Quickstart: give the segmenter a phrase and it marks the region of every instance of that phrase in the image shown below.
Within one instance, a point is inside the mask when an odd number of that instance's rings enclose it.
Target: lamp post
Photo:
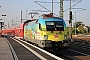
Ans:
[[[1,15],[4,16],[4,24],[5,22],[5,16],[7,15]]]
[[[1,29],[2,31],[2,21],[1,20],[3,19],[0,19]]]
[[[3,22],[1,18],[0,20],[1,29],[1,31],[4,24],[4,20]]]

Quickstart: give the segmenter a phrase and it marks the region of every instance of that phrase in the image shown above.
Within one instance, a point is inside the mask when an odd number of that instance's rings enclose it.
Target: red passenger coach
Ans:
[[[16,27],[15,30],[15,36],[18,38],[23,39],[24,35],[24,23],[23,23],[18,26],[20,27]]]
[[[6,29],[5,31],[5,35],[9,35],[10,31],[11,33],[10,29]]]
[[[2,32],[2,36],[5,35],[5,30],[0,31]]]
[[[20,31],[19,29],[20,35],[20,36],[23,40],[24,34],[24,24],[23,22],[20,26]]]
[[[24,39],[24,25],[29,22],[34,21],[32,20],[28,20],[24,22],[17,26],[13,26],[12,28],[4,29],[1,30],[1,34],[4,35],[6,35],[14,37],[21,39]]]
[[[10,29],[3,29],[2,31],[1,29],[2,36],[5,35],[10,35],[11,33]]]
[[[32,20],[28,20],[22,23],[17,27],[15,29],[15,36],[21,39],[24,39],[24,25],[29,22],[34,21]]]

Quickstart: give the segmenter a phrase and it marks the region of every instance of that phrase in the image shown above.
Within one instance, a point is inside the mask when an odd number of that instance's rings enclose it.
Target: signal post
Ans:
[[[70,7],[69,18],[69,26],[70,24],[69,29],[70,38],[72,39],[72,13],[71,8],[72,10],[71,5],[71,0],[70,1]]]
[[[70,19],[69,22],[70,28],[69,26],[70,34],[69,32],[71,40],[72,38],[72,11],[70,11],[70,12],[69,16],[70,14],[69,19]]]

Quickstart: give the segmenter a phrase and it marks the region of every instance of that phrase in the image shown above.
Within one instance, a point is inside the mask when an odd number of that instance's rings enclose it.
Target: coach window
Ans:
[[[18,31],[21,32],[21,30]]]

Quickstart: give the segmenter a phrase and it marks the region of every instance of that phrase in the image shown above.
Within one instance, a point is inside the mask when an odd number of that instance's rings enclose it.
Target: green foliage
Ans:
[[[65,28],[67,29],[67,35],[69,35],[69,27]]]
[[[79,21],[79,22],[74,23],[74,25],[73,23],[74,28],[76,23],[76,28],[80,26],[82,23],[83,25],[83,23]]]
[[[76,34],[75,33],[75,25],[76,23],[76,33],[79,34],[86,34],[90,33],[90,27],[87,26],[88,30],[87,32],[84,27],[86,26],[81,22],[80,21],[75,23],[74,23],[72,29],[72,35]],[[69,36],[69,27],[67,27],[67,32]]]

